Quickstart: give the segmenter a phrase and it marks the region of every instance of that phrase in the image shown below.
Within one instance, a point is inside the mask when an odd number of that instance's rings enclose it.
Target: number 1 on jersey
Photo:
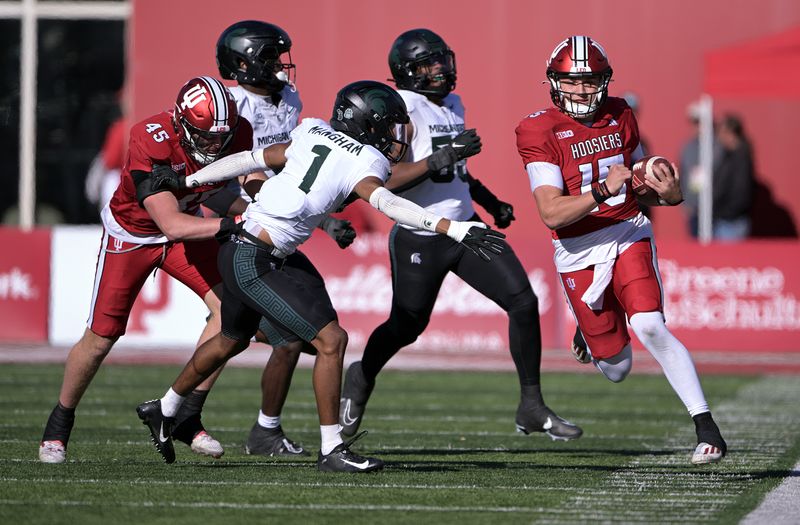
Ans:
[[[309,193],[310,189],[318,175],[322,165],[331,151],[331,148],[321,145],[315,145],[311,151],[318,156],[316,156],[306,173],[299,187],[305,194]]]

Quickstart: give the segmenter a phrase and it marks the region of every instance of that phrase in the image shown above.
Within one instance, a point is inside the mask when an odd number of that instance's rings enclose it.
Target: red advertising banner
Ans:
[[[341,250],[325,235],[316,235],[301,248],[324,275],[327,288],[340,318],[341,325],[348,331],[350,338],[349,348],[359,352],[363,348],[371,332],[388,318],[391,305],[392,282],[388,248],[388,235],[380,233],[360,234],[354,244],[346,250]],[[417,341],[403,352],[407,358],[417,353],[428,362],[434,357],[463,365],[475,360],[495,360],[511,362],[508,347],[508,317],[501,308],[451,273],[445,280],[439,293],[430,324]],[[525,245],[515,249],[527,271],[530,281],[539,298],[543,336],[546,345],[556,345],[559,341],[561,310],[564,301],[556,280],[551,257],[549,241],[544,240],[534,245]]]
[[[749,241],[737,244],[713,244],[706,246],[683,243],[660,243],[658,247],[659,263],[665,291],[667,325],[687,347],[706,350],[753,351],[800,351],[798,340],[800,336],[800,243],[794,241],[772,242]]]
[[[752,242],[736,244],[659,243],[658,254],[665,295],[665,308],[668,327],[691,350],[800,352],[800,268],[796,263],[800,256],[800,242]],[[303,249],[325,277],[327,286],[343,326],[350,334],[352,348],[362,348],[372,330],[388,318],[392,287],[386,234],[366,234],[359,237],[350,249],[343,251],[323,235],[316,235]],[[429,328],[406,352],[445,356],[462,361],[475,359],[508,359],[507,317],[501,309],[451,274],[443,284]],[[527,271],[540,303],[543,344],[545,348],[566,348],[571,340],[574,324],[556,277],[549,240],[537,238],[514,243],[514,249]]]
[[[12,228],[0,228],[0,244],[3,248],[0,258],[0,333],[0,341],[11,342],[47,342],[48,332],[48,314],[50,279],[50,230],[42,229],[26,233]]]

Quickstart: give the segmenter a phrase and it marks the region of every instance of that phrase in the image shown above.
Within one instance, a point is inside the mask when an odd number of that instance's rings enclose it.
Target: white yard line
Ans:
[[[794,525],[800,522],[800,461],[793,466],[791,475],[785,479],[780,485],[767,494],[761,504],[741,521],[739,525],[759,525],[763,524],[776,525]]]
[[[216,502],[168,502],[148,501],[126,502],[109,502],[105,503],[70,500],[53,501],[0,499],[0,505],[16,505],[30,507],[45,506],[84,507],[130,507],[139,509],[143,507],[158,508],[187,508],[191,509],[202,508],[218,508],[244,510],[317,510],[330,511],[344,510],[367,511],[402,511],[454,513],[459,512],[468,513],[472,512],[495,513],[522,513],[529,514],[537,511],[536,507],[487,507],[475,506],[451,507],[416,505],[389,505],[307,504],[271,504],[267,503],[259,504]]]
[[[800,410],[795,401],[800,394],[796,377],[766,377],[749,385],[732,398],[711,409],[728,443],[730,454],[720,465],[700,466],[689,472],[672,472],[673,467],[689,467],[689,458],[695,442],[693,424],[687,415],[686,426],[668,440],[662,454],[642,455],[609,475],[603,486],[611,496],[577,494],[565,501],[557,508],[541,510],[536,516],[537,522],[556,523],[601,522],[646,522],[699,523],[716,521],[720,513],[759,480],[758,473],[769,470],[774,459],[791,448],[800,433]],[[800,499],[796,493],[792,501],[782,501],[781,515],[794,517],[793,523],[800,521]],[[721,494],[719,481],[725,478],[725,492]],[[774,422],[789,420],[793,424],[778,426]]]

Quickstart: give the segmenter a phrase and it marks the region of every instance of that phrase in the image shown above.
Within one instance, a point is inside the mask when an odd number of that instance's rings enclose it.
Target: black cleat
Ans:
[[[139,405],[136,410],[139,417],[146,426],[148,426],[153,444],[166,463],[170,464],[176,461],[175,454],[171,434],[171,430],[175,421],[175,417],[166,417],[162,415],[160,399],[145,402]]]
[[[245,453],[251,455],[260,455],[274,457],[278,456],[285,457],[309,456],[310,454],[300,445],[287,438],[280,426],[273,429],[265,428],[256,423],[251,430],[245,448]]]
[[[360,361],[351,364],[346,373],[340,401],[340,412],[339,423],[342,428],[342,435],[348,437],[354,436],[357,432],[360,426],[367,403],[375,385],[374,381],[370,382],[364,376]]]
[[[583,432],[581,428],[558,416],[550,409],[545,405],[531,405],[521,402],[516,413],[516,430],[527,435],[536,432],[546,433],[553,440],[557,440],[566,441],[581,438]]]
[[[345,472],[349,473],[368,472],[372,472],[380,470],[384,467],[384,462],[376,458],[369,458],[361,456],[352,452],[349,448],[356,440],[367,433],[363,432],[353,438],[342,443],[333,449],[330,454],[324,455],[320,451],[318,455],[317,464],[318,470],[325,472]]]

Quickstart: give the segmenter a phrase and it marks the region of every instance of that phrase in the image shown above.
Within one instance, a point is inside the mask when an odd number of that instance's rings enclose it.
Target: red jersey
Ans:
[[[563,180],[563,195],[575,196],[591,191],[591,183],[605,180],[610,165],[623,164],[630,167],[632,163],[631,155],[641,142],[635,117],[624,99],[609,97],[599,110],[591,126],[587,126],[575,120],[554,107],[530,115],[522,120],[516,130],[518,151],[525,166],[533,162],[543,162],[553,164],[560,168]],[[552,232],[553,238],[565,238],[583,235],[636,216],[639,211],[636,198],[628,181],[618,196],[613,197],[598,206],[593,212],[576,222]]]
[[[131,129],[127,157],[122,171],[120,183],[111,200],[109,206],[115,220],[128,232],[145,236],[163,235],[158,227],[145,209],[138,204],[135,187],[131,171],[142,171],[150,173],[154,164],[169,164],[174,171],[181,175],[191,175],[203,167],[184,150],[174,129],[171,112],[165,111],[135,124]],[[197,215],[201,203],[227,184],[227,180],[222,182],[174,191],[181,212],[191,215]],[[253,133],[250,123],[245,118],[240,117],[228,154],[251,150]]]

